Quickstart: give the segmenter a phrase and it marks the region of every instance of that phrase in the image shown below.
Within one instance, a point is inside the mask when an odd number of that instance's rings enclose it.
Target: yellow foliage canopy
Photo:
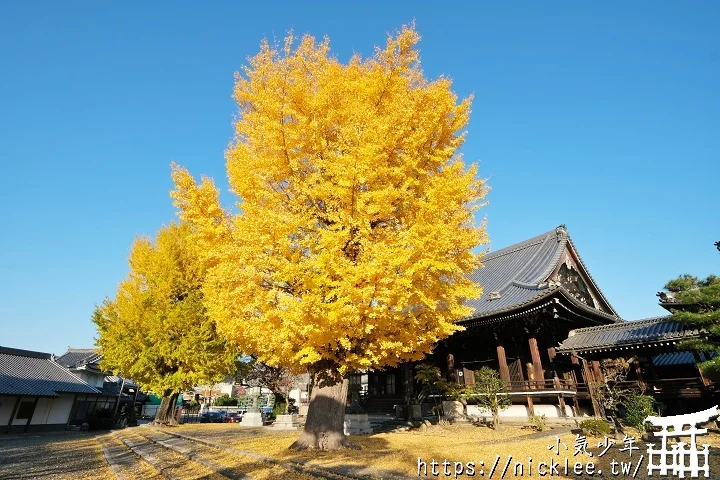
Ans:
[[[136,381],[143,387],[164,396],[179,392],[201,383],[216,381],[234,370],[237,354],[217,332],[215,324],[206,314],[201,290],[205,269],[192,242],[189,224],[172,224],[159,230],[155,243],[147,238],[139,238],[134,242],[129,259],[131,273],[120,284],[115,298],[106,301],[96,309],[93,318],[99,333],[97,342],[104,356],[103,366]]]
[[[458,154],[470,110],[470,97],[459,102],[448,79],[426,80],[420,68],[416,45],[420,38],[413,28],[404,28],[369,59],[353,56],[346,65],[329,55],[329,40],[318,43],[310,36],[304,36],[296,47],[291,35],[280,50],[264,42],[242,73],[237,75],[234,96],[239,108],[235,140],[227,152],[227,171],[233,192],[239,197],[241,213],[232,217],[221,208],[216,187],[208,178],[197,184],[186,170],[173,166],[174,198],[183,218],[195,226],[195,238],[209,269],[204,289],[207,309],[222,331],[246,353],[256,353],[263,363],[308,369],[322,360],[343,372],[385,367],[422,358],[437,342],[460,328],[453,322],[470,313],[464,302],[482,291],[466,277],[480,262],[470,249],[487,241],[483,225],[475,226],[474,213],[486,190],[474,167],[466,168]]]

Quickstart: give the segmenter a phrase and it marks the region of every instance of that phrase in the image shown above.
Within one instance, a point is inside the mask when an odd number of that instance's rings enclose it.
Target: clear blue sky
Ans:
[[[208,6],[186,2],[4,2],[0,3],[0,226],[0,345],[60,353],[67,347],[93,346],[92,308],[113,292],[127,271],[127,255],[135,234],[150,234],[176,217],[169,197],[171,160],[189,167],[194,175],[209,174],[226,190],[223,153],[231,137],[233,75],[256,50],[262,37],[283,37],[287,30],[330,37],[333,52],[345,61],[354,51],[366,55],[392,31],[415,19],[420,34],[422,62],[428,77],[450,76],[459,95],[476,94],[464,154],[467,161],[477,161],[493,188],[485,213],[494,250],[565,224],[596,281],[623,318],[634,319],[662,314],[655,295],[669,279],[686,272],[702,276],[720,272],[720,258],[712,243],[720,239],[718,182],[720,178],[720,2],[652,2],[469,2],[463,6],[434,2],[397,3],[389,7],[377,2],[314,2],[304,8],[297,2],[227,2]]]

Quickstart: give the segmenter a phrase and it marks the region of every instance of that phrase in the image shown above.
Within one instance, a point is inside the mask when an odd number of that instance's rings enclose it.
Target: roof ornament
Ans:
[[[488,293],[488,300],[496,300],[501,298],[501,295],[499,291],[493,291]]]
[[[560,224],[555,230],[557,237],[558,242],[560,241],[562,237],[567,236],[567,230],[565,224]]]

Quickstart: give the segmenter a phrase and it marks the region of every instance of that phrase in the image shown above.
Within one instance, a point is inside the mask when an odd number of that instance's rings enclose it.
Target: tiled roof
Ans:
[[[512,311],[550,296],[564,289],[558,286],[549,285],[547,281],[557,266],[567,245],[572,243],[564,227],[564,225],[550,231],[519,243],[485,255],[482,260],[483,266],[472,273],[469,277],[483,287],[483,295],[478,299],[469,300],[468,304],[476,310],[464,320],[480,318]],[[581,308],[588,309],[614,322],[618,319],[613,309],[611,314],[578,303]],[[579,262],[593,284],[594,283],[578,255]],[[609,302],[603,297],[602,299],[609,307]],[[599,293],[599,288],[594,285]]]
[[[59,393],[79,393],[98,394],[98,390],[94,388],[53,360],[51,354],[0,347],[0,395],[19,395],[53,397],[57,397]]]
[[[571,331],[568,338],[557,348],[557,352],[584,351],[592,351],[609,350],[632,345],[649,344],[674,341],[684,338],[698,336],[702,332],[692,329],[686,329],[679,322],[673,321],[670,316],[633,321],[628,321],[614,324],[576,329]]]
[[[105,384],[112,383],[119,385],[121,385],[123,381],[123,378],[119,376],[113,375],[108,375],[110,376],[105,376],[104,380]],[[132,381],[128,379],[124,379],[124,383],[125,387],[136,387],[137,385]]]
[[[677,352],[673,352],[665,353],[652,357],[652,363],[656,366],[667,366],[689,364],[695,365],[696,362],[692,352],[688,351],[681,351]],[[697,352],[701,361],[705,361],[710,360],[713,356],[707,353],[701,352]]]
[[[85,349],[69,348],[66,353],[56,358],[56,361],[60,364],[66,367],[73,368],[86,364],[94,364],[99,362],[102,357],[96,353],[95,349]]]

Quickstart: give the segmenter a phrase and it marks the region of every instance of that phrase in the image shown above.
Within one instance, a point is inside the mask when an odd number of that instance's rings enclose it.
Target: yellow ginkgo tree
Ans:
[[[173,412],[179,393],[199,384],[216,382],[234,371],[238,353],[225,338],[218,334],[215,322],[207,316],[201,289],[206,270],[192,242],[190,226],[186,223],[174,224],[159,229],[155,240],[142,237],[134,242],[129,259],[130,271],[126,279],[121,282],[115,296],[96,308],[93,318],[98,330],[97,343],[103,355],[102,366],[137,382],[143,388],[164,397],[154,422],[161,424],[175,424]]]
[[[472,248],[487,241],[483,224],[477,224],[474,214],[487,191],[474,166],[466,167],[458,154],[470,111],[471,98],[458,100],[447,77],[428,81],[420,68],[416,45],[420,38],[413,27],[405,27],[366,60],[355,54],[346,64],[330,55],[328,38],[319,43],[307,34],[298,41],[289,35],[281,48],[262,42],[260,51],[236,77],[234,96],[239,108],[234,141],[226,153],[228,178],[241,212],[233,216],[221,206],[216,186],[208,178],[197,184],[186,170],[174,165],[174,198],[183,219],[191,223],[208,272],[204,286],[205,305],[223,335],[262,362],[311,372],[313,380],[309,410],[304,432],[293,447],[333,449],[347,445],[343,430],[348,373],[380,369],[423,358],[438,341],[460,329],[454,322],[470,312],[464,301],[482,293],[466,276],[480,263]]]

